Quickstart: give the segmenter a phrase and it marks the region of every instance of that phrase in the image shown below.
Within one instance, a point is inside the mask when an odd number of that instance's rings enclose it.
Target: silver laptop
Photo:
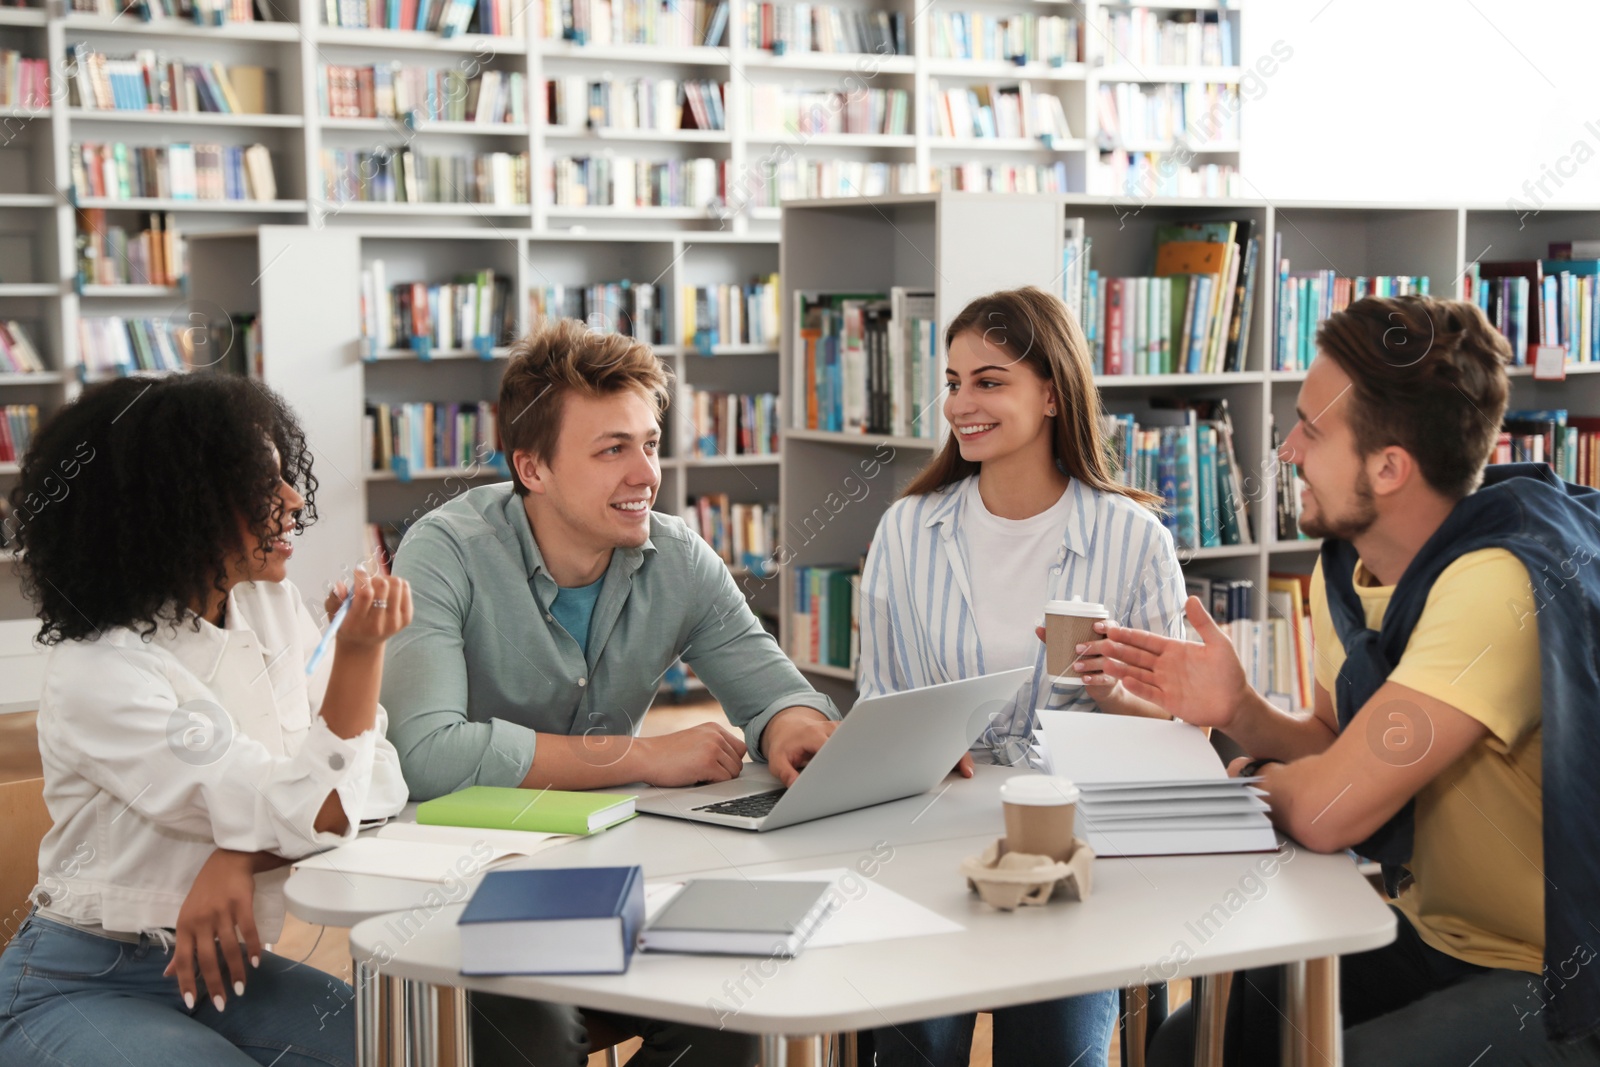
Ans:
[[[872,698],[858,702],[788,790],[761,764],[746,764],[739,778],[711,785],[662,790],[639,797],[637,811],[753,830],[769,830],[923,793],[937,785],[1033,674],[1031,666]]]

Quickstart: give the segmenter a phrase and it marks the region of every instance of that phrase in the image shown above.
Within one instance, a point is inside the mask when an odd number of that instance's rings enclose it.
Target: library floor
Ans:
[[[275,951],[288,958],[299,960],[349,981],[350,973],[347,930],[309,925],[290,916]],[[0,715],[0,782],[37,778],[40,773],[33,713]],[[708,721],[727,723],[718,704],[707,702],[657,707],[646,717],[645,734],[668,733]],[[972,1067],[991,1067],[990,1016],[981,1014],[978,1021],[971,1063]],[[1175,1005],[1187,997],[1187,982],[1175,983],[1169,991]],[[1108,1063],[1114,1067],[1120,1062],[1115,1034]],[[622,1046],[623,1063],[638,1045],[637,1039]],[[604,1054],[592,1056],[588,1067],[605,1067]],[[19,899],[27,890],[23,887],[18,892]]]

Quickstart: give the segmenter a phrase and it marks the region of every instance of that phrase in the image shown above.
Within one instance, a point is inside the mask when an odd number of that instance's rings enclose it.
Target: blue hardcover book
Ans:
[[[642,867],[613,867],[491,871],[485,877],[458,920],[463,975],[530,974],[623,973],[628,967],[645,915]]]
[[[1160,441],[1157,463],[1157,482],[1159,495],[1163,498],[1163,523],[1173,535],[1176,542],[1180,535],[1178,520],[1177,429],[1173,427],[1162,427],[1159,436]]]
[[[1197,507],[1196,439],[1195,428],[1192,424],[1187,428],[1177,428],[1174,433],[1174,468],[1176,509],[1177,547],[1187,549],[1199,547]]]
[[[1198,494],[1200,547],[1217,547],[1221,545],[1217,487],[1217,436],[1215,428],[1208,424],[1198,426]]]

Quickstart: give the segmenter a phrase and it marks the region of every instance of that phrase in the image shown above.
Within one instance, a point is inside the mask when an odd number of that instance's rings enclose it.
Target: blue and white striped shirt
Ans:
[[[988,673],[972,607],[968,542],[963,533],[966,479],[933,493],[898,500],[883,515],[870,549],[861,582],[859,689],[861,698],[937,684]],[[1081,599],[1105,604],[1111,618],[1124,626],[1181,635],[1185,586],[1171,535],[1151,511],[1122,495],[1100,492],[1074,479],[1068,488],[1073,497],[1069,520],[1049,572],[1051,587],[1045,599]],[[1031,680],[993,720],[972,751],[980,761],[1014,765],[1027,761],[1033,741],[1036,707],[1098,710],[1081,686],[1054,686],[1045,666],[1045,648],[1040,642]],[[1042,618],[1016,622],[1031,628],[1042,623]]]

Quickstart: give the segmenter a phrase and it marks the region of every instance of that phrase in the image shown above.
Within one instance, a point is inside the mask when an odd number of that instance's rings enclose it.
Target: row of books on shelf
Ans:
[[[551,0],[543,6],[543,18],[536,23],[541,37],[553,40],[565,40],[580,45],[642,44],[676,47],[719,46],[725,45],[729,11],[727,0],[684,0],[680,2],[665,0]]]
[[[125,318],[118,316],[85,316],[78,319],[79,348],[85,370],[95,374],[136,372],[176,372],[188,369],[193,364],[193,333],[182,323],[175,324],[164,318]]]
[[[1242,370],[1247,356],[1259,251],[1253,220],[1171,223],[1156,228],[1153,277],[1102,277],[1092,266],[1092,239],[1086,236],[1084,218],[1067,218],[1063,253],[1062,298],[1082,323],[1096,373],[1112,375],[1232,372]]]
[[[728,161],[706,158],[658,160],[583,156],[550,159],[542,169],[542,185],[547,203],[562,207],[612,206],[710,208],[725,196],[731,165]]]
[[[319,113],[332,118],[415,118],[432,121],[471,122],[482,124],[526,123],[526,83],[523,73],[485,70],[472,78],[458,68],[411,66],[395,61],[385,64],[323,65],[317,82]]]
[[[942,431],[943,370],[938,355],[938,337],[933,293],[896,287],[887,294],[797,294],[799,326],[791,395],[805,400],[796,404],[790,416],[796,428],[858,434],[873,433],[937,440]]]
[[[69,69],[76,72],[69,82],[71,106],[92,110],[115,110],[263,114],[268,112],[268,71],[261,66],[187,62],[152,49],[139,49],[129,56],[111,56],[78,42],[68,47]]]
[[[724,106],[725,87],[712,79],[689,79],[681,81],[669,78],[644,77],[597,80],[583,75],[570,75],[545,80],[546,121],[556,130],[607,129],[672,131],[677,130],[726,130],[727,124]]]
[[[1313,634],[1309,612],[1309,574],[1274,574],[1269,576],[1265,619],[1256,619],[1257,588],[1251,580],[1185,576],[1186,592],[1201,599],[1211,615],[1229,637],[1238,655],[1248,684],[1284,710],[1302,712],[1313,708],[1315,687]]]
[[[1390,297],[1414,294],[1428,295],[1430,282],[1428,276],[1385,276],[1340,278],[1332,270],[1290,272],[1288,259],[1279,259],[1274,351],[1274,369],[1282,371],[1306,370],[1316,355],[1315,333],[1318,325],[1330,315],[1347,308],[1352,302],[1368,297]]]
[[[744,87],[747,127],[751,132],[800,135],[817,134],[905,135],[911,133],[910,92],[904,89],[858,88],[850,91],[793,89],[773,84],[756,84],[745,82]]]
[[[1042,64],[1054,66],[1081,62],[1084,54],[1084,22],[1070,16],[977,12],[935,11],[931,12],[930,37],[931,53],[934,58],[985,61],[1003,61],[1019,64]]]
[[[50,95],[48,82],[49,66],[45,59],[26,58],[15,49],[0,50],[0,107],[40,109],[49,107]]]
[[[118,200],[141,198],[217,201],[270,201],[278,196],[271,154],[263,144],[235,145],[208,143],[181,143],[162,145],[138,145],[84,142],[72,145],[69,155],[73,185],[80,196]]]
[[[1302,493],[1306,486],[1297,466],[1279,461],[1275,463],[1275,515],[1276,541],[1281,543],[1310,540],[1301,530],[1299,524],[1302,506]],[[1272,457],[1282,457],[1282,442],[1274,416],[1269,413],[1269,438]]]
[[[681,334],[685,346],[707,354],[717,345],[760,345],[775,349],[779,343],[780,321],[780,289],[778,275],[771,274],[747,284],[728,283],[712,286],[684,286],[682,305],[685,317]]]
[[[800,566],[791,568],[794,598],[791,618],[789,655],[798,663],[854,669],[859,657],[859,576],[862,563],[855,566]]]
[[[520,35],[525,7],[510,0],[323,0],[323,22],[330,27],[419,31],[437,33],[447,37],[462,33],[474,33],[502,36]]]
[[[16,320],[0,320],[0,374],[45,373],[48,369],[25,327]]]
[[[123,227],[107,223],[104,209],[81,209],[76,210],[79,282],[84,285],[150,285],[172,287],[180,285],[185,273],[185,253],[183,240],[177,231],[170,213],[153,212],[144,214],[144,229],[130,235]]]
[[[496,414],[497,404],[482,402],[448,402],[368,403],[363,420],[363,453],[369,457],[371,471],[395,471],[403,476],[424,470],[468,467],[480,462],[482,457],[498,452]]]
[[[871,162],[839,159],[831,160],[788,158],[770,168],[764,164],[748,172],[744,179],[745,202],[752,206],[778,207],[783,200],[870,196],[899,192],[921,191],[923,184],[919,170],[914,163]]]
[[[1464,275],[1464,297],[1484,310],[1491,323],[1509,339],[1516,365],[1531,365],[1537,345],[1555,345],[1566,349],[1566,362],[1589,363],[1600,359],[1600,307],[1595,306],[1600,282],[1600,239],[1550,243],[1548,258],[1516,261],[1473,262]]]
[[[655,284],[623,280],[579,285],[550,284],[531,287],[529,291],[530,321],[564,318],[582,321],[592,330],[620,334],[654,344],[663,344],[665,339],[665,310],[661,305],[661,292]]]
[[[262,369],[262,334],[256,315],[241,313],[219,320],[196,323],[192,317],[164,318],[83,317],[78,320],[78,338],[82,362],[81,371],[87,378],[136,373],[178,373],[196,371],[259,376]]]
[[[1148,151],[1130,152],[1121,148],[1091,156],[1085,172],[1088,191],[1095,194],[1123,196],[1143,200],[1159,198],[1235,198],[1244,195],[1245,188],[1238,168],[1230,164],[1208,163],[1192,166],[1186,162],[1177,164],[1175,155]]]
[[[1217,141],[1236,141],[1239,136],[1240,101],[1237,86],[1212,83],[1170,83],[1153,85],[1130,82],[1101,84],[1098,91],[1098,137],[1107,147],[1138,142],[1154,142],[1169,146],[1182,138],[1198,146]]]
[[[379,351],[408,346],[421,349],[423,355],[434,349],[482,349],[485,357],[498,340],[505,337],[515,328],[510,279],[487,270],[458,275],[453,282],[440,284],[416,283],[388,284],[383,260],[373,260],[361,273],[362,336]]]
[[[26,453],[39,424],[39,408],[36,404],[4,405],[3,417],[0,421],[0,462],[11,463],[19,462]]]
[[[758,571],[772,558],[778,543],[778,506],[774,503],[733,503],[725,492],[690,498],[682,515],[683,520],[704,539],[724,562]]]
[[[324,198],[331,202],[448,203],[506,206],[529,204],[529,153],[426,153],[407,146],[374,150],[323,149],[320,153]]]
[[[1155,397],[1150,399],[1152,410],[1138,414],[1104,414],[1106,434],[1120,482],[1159,496],[1163,502],[1162,519],[1180,550],[1254,544],[1243,470],[1239,464],[1231,416],[1226,399]]]
[[[698,458],[714,458],[743,455],[775,455],[779,453],[778,395],[774,393],[742,394],[701,390],[685,385],[680,390],[681,406],[675,417],[675,428],[686,436],[689,442],[688,455]]]
[[[1492,463],[1531,462],[1549,464],[1557,475],[1569,482],[1600,488],[1600,416],[1572,416],[1564,409],[1545,410],[1509,410],[1505,414]]]
[[[159,19],[180,19],[203,25],[221,25],[227,22],[248,22],[273,19],[273,4],[265,0],[259,12],[249,0],[140,0],[136,3],[130,3],[126,0],[72,0],[71,10],[76,13],[116,16],[135,10],[152,21]]]
[[[1178,11],[1134,7],[1130,9],[1099,8],[1098,31],[1095,36],[1109,62],[1139,67],[1156,65],[1229,67],[1235,64],[1233,28],[1228,12]]]
[[[929,168],[929,191],[947,190],[958,191],[1031,193],[1066,192],[1071,190],[1066,163],[1058,161],[1046,164],[1011,164],[972,162],[936,165]]]
[[[929,116],[929,133],[937,137],[964,139],[1042,139],[1046,142],[1071,139],[1072,135],[1061,97],[1047,91],[1036,91],[1031,83],[978,85],[941,90],[937,79],[929,79],[929,89],[934,105]]]
[[[748,48],[769,51],[776,55],[795,53],[874,53],[880,55],[910,55],[909,23],[904,12],[862,10],[821,4],[762,2],[748,6],[745,27],[745,43]]]

